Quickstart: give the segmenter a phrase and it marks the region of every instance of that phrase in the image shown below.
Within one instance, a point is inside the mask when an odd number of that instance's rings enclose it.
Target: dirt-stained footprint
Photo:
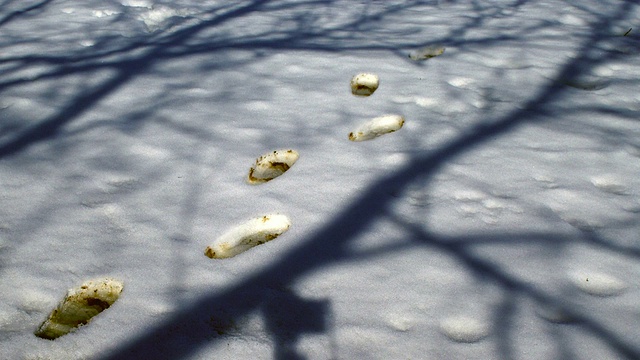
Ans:
[[[402,128],[405,121],[404,117],[400,115],[385,115],[383,116],[377,117],[361,125],[353,131],[349,133],[349,140],[357,142],[362,141],[370,140],[386,134],[394,132]]]
[[[276,238],[288,230],[292,223],[287,216],[279,214],[271,214],[252,219],[229,230],[218,238],[210,245],[206,247],[204,254],[208,257],[214,259],[219,259],[230,258],[242,253],[256,246],[263,244]]]
[[[56,307],[36,331],[35,335],[42,338],[53,340],[70,332],[75,331],[78,327],[88,324],[92,318],[108,308],[118,299],[123,289],[123,282],[110,278],[105,278],[88,281],[75,288],[68,290],[66,296]]]

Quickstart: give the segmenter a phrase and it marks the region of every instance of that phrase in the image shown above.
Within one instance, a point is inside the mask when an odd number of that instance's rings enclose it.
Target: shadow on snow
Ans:
[[[223,339],[234,327],[234,320],[256,311],[260,312],[275,343],[275,359],[303,358],[295,351],[296,343],[303,334],[331,332],[330,300],[307,300],[287,289],[287,285],[314,271],[334,264],[365,259],[395,249],[384,248],[366,253],[353,252],[348,245],[366,228],[385,217],[400,225],[410,236],[413,245],[434,248],[459,260],[469,271],[481,275],[510,294],[499,307],[500,354],[504,358],[514,357],[509,340],[509,319],[515,306],[513,297],[520,296],[541,304],[552,304],[577,319],[576,325],[602,340],[619,355],[629,359],[640,358],[638,345],[628,343],[587,315],[570,308],[552,295],[531,286],[487,260],[469,251],[468,246],[482,240],[480,235],[454,238],[432,233],[427,229],[394,216],[391,207],[395,195],[403,193],[415,181],[429,182],[452,159],[469,152],[490,140],[504,136],[520,126],[538,121],[546,106],[566,89],[553,83],[542,89],[519,109],[484,124],[474,126],[464,134],[437,149],[416,156],[404,167],[372,184],[307,241],[262,271],[228,288],[212,292],[185,306],[125,344],[118,344],[105,359],[141,358],[166,359],[183,359],[198,351],[200,347]],[[8,69],[0,82],[0,92],[33,81],[56,81],[67,76],[89,74],[105,68],[114,73],[109,78],[69,99],[57,112],[31,127],[17,131],[0,144],[0,159],[20,154],[34,144],[55,139],[66,134],[64,128],[90,110],[102,100],[163,61],[231,49],[312,50],[322,52],[366,50],[383,50],[393,52],[404,59],[407,55],[398,49],[449,41],[482,26],[484,17],[470,15],[470,20],[441,39],[420,44],[402,42],[400,33],[376,34],[376,23],[397,12],[433,3],[429,1],[410,1],[366,12],[360,17],[334,27],[321,25],[324,19],[307,9],[330,8],[332,1],[272,2],[265,0],[253,0],[234,5],[221,5],[199,15],[201,20],[194,23],[188,18],[176,24],[174,30],[150,34],[148,39],[135,39],[121,46],[111,45],[107,38],[96,53],[80,53],[69,56],[37,55],[16,58],[0,57],[0,66]],[[625,18],[633,3],[627,0],[614,13],[591,25],[592,37],[583,40],[579,55],[567,62],[555,75],[556,81],[569,78],[587,69],[610,60],[617,55],[595,51],[604,37],[597,31]],[[266,14],[280,11],[296,15],[286,20],[290,27],[279,31],[275,29],[238,38],[221,38],[214,30],[226,23],[257,13]],[[619,247],[591,232],[584,232],[579,240],[638,258],[640,249]],[[559,241],[576,241],[559,235],[523,233],[485,238],[487,242],[501,239],[511,243],[513,238],[553,239]],[[10,13],[0,20],[0,26],[4,26],[48,5],[51,1],[42,1],[36,5]],[[11,74],[35,65],[48,67],[34,78],[25,79]],[[474,1],[477,14],[498,14]],[[380,37],[379,41],[360,43],[367,31]],[[480,40],[488,42],[518,38],[516,34]],[[527,1],[518,1],[509,6],[523,6]],[[203,313],[211,314],[211,318],[202,318]],[[142,122],[147,114],[139,114]]]

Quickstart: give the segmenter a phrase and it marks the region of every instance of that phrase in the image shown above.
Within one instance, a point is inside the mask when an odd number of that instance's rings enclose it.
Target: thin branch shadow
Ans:
[[[31,16],[35,15],[34,13],[40,12],[44,10],[48,4],[54,0],[42,0],[42,1],[18,10],[13,11],[9,13],[0,19],[0,27],[1,27],[18,18],[24,16]]]
[[[471,242],[459,242],[443,241],[436,235],[429,233],[419,226],[394,217],[395,222],[411,233],[413,240],[435,248],[457,259],[473,273],[490,279],[513,296],[521,295],[545,307],[551,306],[565,314],[576,324],[603,340],[621,355],[629,359],[637,359],[640,355],[640,350],[636,344],[629,344],[602,325],[596,320],[559,301],[553,297],[508,273],[497,265],[475,255],[466,247],[475,243]],[[510,353],[509,344],[501,343],[500,347],[505,355]],[[507,310],[506,315],[511,311],[507,309],[513,306],[505,302]],[[504,341],[503,335],[500,341]],[[506,330],[502,327],[502,331]]]
[[[186,358],[201,346],[216,341],[207,327],[202,325],[201,314],[209,309],[233,309],[236,315],[246,314],[261,307],[269,313],[275,310],[264,306],[264,300],[269,298],[268,289],[285,286],[311,272],[341,262],[352,261],[359,256],[349,250],[349,243],[371,224],[385,216],[389,216],[394,197],[389,194],[402,194],[414,180],[431,178],[452,159],[474,149],[490,139],[505,135],[520,126],[537,121],[537,110],[543,108],[562,92],[563,88],[552,84],[542,90],[522,107],[490,123],[478,125],[459,137],[438,149],[413,159],[398,171],[372,184],[355,200],[347,206],[306,242],[283,256],[280,261],[230,287],[203,297],[182,309],[176,314],[154,326],[146,333],[119,347],[104,359],[117,359],[139,355],[159,359],[175,359]],[[508,292],[521,294],[537,302],[557,306],[575,319],[579,325],[604,341],[621,356],[630,359],[640,358],[640,350],[637,345],[626,343],[595,320],[563,305],[551,296],[512,276],[493,264],[475,256],[465,248],[466,241],[445,241],[417,226],[394,217],[396,222],[409,232],[416,243],[435,247],[455,257],[472,272],[486,276]],[[589,50],[601,38],[595,30],[591,38],[585,42],[579,57],[569,62],[557,73],[556,78],[561,79],[582,69],[585,61],[592,65],[606,61],[606,58],[595,59]],[[610,22],[623,17],[631,3],[619,8],[616,16],[602,20],[600,24],[594,24],[594,29],[608,26]],[[288,346],[286,338],[275,336],[285,350]],[[502,344],[502,351],[507,357],[510,353],[509,344]],[[166,329],[182,329],[182,336],[177,336]],[[269,319],[278,319],[276,314],[264,314]]]
[[[515,278],[493,264],[475,256],[465,248],[468,239],[460,238],[445,239],[392,215],[391,206],[396,195],[404,193],[409,185],[420,178],[427,182],[454,158],[474,150],[488,141],[503,136],[523,125],[539,121],[538,114],[565,89],[553,83],[543,88],[521,107],[491,122],[474,126],[462,135],[435,150],[418,155],[397,171],[373,183],[303,244],[283,256],[281,260],[229,287],[203,296],[132,339],[128,343],[117,345],[105,359],[142,358],[165,359],[184,359],[203,346],[221,340],[217,333],[227,327],[213,324],[207,316],[223,309],[232,313],[231,319],[260,310],[276,343],[276,359],[299,358],[294,347],[302,334],[329,331],[328,316],[330,309],[328,300],[307,300],[294,293],[279,290],[312,272],[336,263],[357,261],[408,246],[432,246],[450,254],[472,271],[487,277],[509,292],[520,294],[535,301],[560,307],[577,320],[579,325],[602,339],[620,355],[630,359],[640,358],[640,349],[621,340],[596,321],[563,305],[550,296]],[[3,58],[2,63],[18,62],[22,67],[45,63],[54,69],[41,74],[34,80],[55,79],[72,74],[83,74],[105,68],[115,71],[115,75],[96,86],[72,98],[55,114],[0,145],[0,159],[15,155],[37,143],[52,139],[67,125],[94,107],[102,100],[162,61],[227,49],[266,48],[283,50],[300,49],[323,51],[374,49],[391,51],[404,59],[406,55],[397,49],[400,45],[336,46],[347,38],[345,32],[358,31],[365,19],[361,18],[335,29],[309,29],[273,39],[269,32],[229,42],[201,41],[200,35],[231,20],[255,12],[268,9],[269,1],[256,0],[238,7],[222,6],[210,9],[210,18],[194,25],[187,25],[171,33],[154,36],[148,41],[134,41],[122,47],[79,58],[36,56],[19,59]],[[389,217],[411,234],[412,243],[360,252],[351,251],[350,243],[369,226],[384,217]],[[556,80],[565,79],[598,64],[611,60],[608,55],[598,57],[591,49],[602,39],[597,30],[625,17],[634,2],[627,1],[612,16],[592,25],[592,37],[585,40],[578,56],[564,65],[555,76]],[[483,23],[478,16],[450,32],[450,37],[460,37]],[[425,2],[415,1],[377,14],[367,14],[370,20]],[[35,79],[17,78],[0,83],[0,91]],[[315,19],[303,16],[298,18],[298,30],[304,30],[303,23]],[[284,302],[298,319],[282,311],[279,301]],[[608,242],[594,236],[588,240],[606,247]],[[509,343],[501,344],[503,355],[510,356]],[[130,55],[123,60],[110,58],[122,54]],[[326,37],[326,42],[313,42],[308,40]],[[482,39],[488,43],[504,37]],[[12,18],[5,17],[0,24],[7,24]],[[504,308],[508,310],[513,305],[505,301]],[[411,46],[431,44],[432,40]],[[45,0],[38,6],[44,6],[51,1]],[[609,247],[615,251],[627,250]],[[275,9],[282,5],[271,5]]]

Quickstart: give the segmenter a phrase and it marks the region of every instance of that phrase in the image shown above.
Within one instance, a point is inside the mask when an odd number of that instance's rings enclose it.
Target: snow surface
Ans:
[[[633,0],[465,1],[411,0],[360,1],[72,0],[10,0],[0,3],[0,359],[636,359],[640,356],[640,95],[637,84],[640,76],[640,4]],[[122,280],[125,287],[118,301],[76,331],[51,341],[33,335],[69,288],[101,276]],[[276,240],[226,260],[210,260],[202,250],[225,231],[252,218],[272,213],[288,214],[292,228]],[[274,149],[298,150],[301,159],[285,175],[257,187],[245,183],[246,174],[257,157]],[[407,119],[402,130],[367,142],[353,143],[345,135],[364,121],[392,112]],[[349,79],[362,72],[378,74],[381,85],[370,98],[352,96]],[[409,57],[429,48],[443,49],[443,54],[419,62]]]

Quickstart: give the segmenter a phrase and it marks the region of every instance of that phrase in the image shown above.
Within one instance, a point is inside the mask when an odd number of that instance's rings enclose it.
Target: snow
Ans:
[[[637,91],[640,5],[635,1],[566,0],[473,2],[428,0],[350,1],[184,0],[58,1],[6,1],[0,5],[0,276],[0,359],[406,359],[513,358],[640,359],[640,221],[640,96]],[[75,331],[54,340],[39,339],[34,333],[70,289],[101,277],[117,279],[124,285],[118,301]],[[202,251],[227,231],[266,214],[286,214],[293,226],[280,237],[225,260],[209,260]],[[247,172],[258,156],[276,149],[295,149],[300,158],[287,173],[257,187],[246,183]],[[386,114],[403,114],[404,128],[366,142],[350,142],[346,135],[365,122]],[[379,87],[368,98],[351,95],[351,77],[362,72],[378,75]]]
[[[379,77],[374,74],[362,73],[353,76],[350,83],[351,91],[353,95],[358,96],[369,96],[374,93],[379,86]]]
[[[382,135],[394,132],[402,128],[405,121],[401,115],[394,115],[390,114],[379,117],[370,120],[349,133],[349,140],[358,142],[361,141],[371,140]]]
[[[287,216],[280,214],[272,214],[252,219],[227,231],[205,249],[205,255],[211,258],[220,259],[233,257],[246,251],[253,247],[263,244],[276,238],[288,230],[291,225],[291,221]]]
[[[123,284],[118,280],[106,278],[107,279],[97,279],[88,281],[77,287],[69,290],[64,299],[54,308],[49,316],[38,329],[35,333],[36,336],[46,339],[52,340],[76,330],[79,326],[89,323],[91,319],[112,305],[118,299],[123,288]]]
[[[248,183],[253,184],[260,184],[271,180],[282,175],[292,167],[299,158],[299,154],[295,150],[289,149],[287,150],[276,150],[259,157],[254,165],[249,171],[247,178]]]

